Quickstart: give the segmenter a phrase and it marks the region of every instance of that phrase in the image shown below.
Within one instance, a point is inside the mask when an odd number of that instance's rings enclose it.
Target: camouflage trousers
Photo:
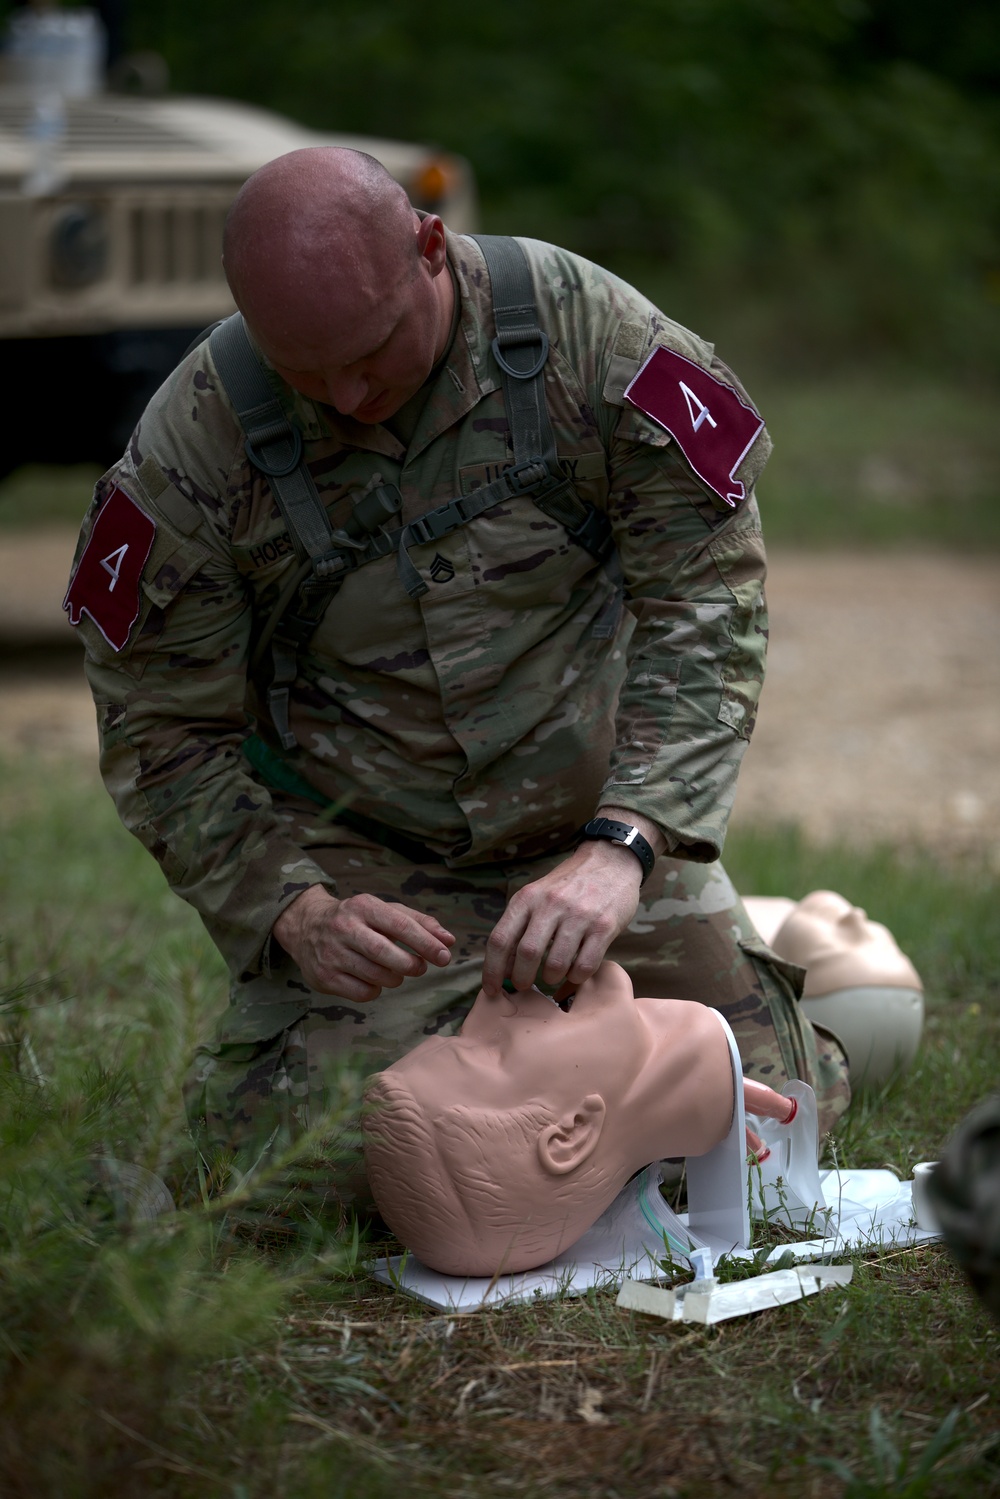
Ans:
[[[365,892],[432,914],[457,937],[451,963],[364,1003],[352,1003],[308,989],[297,966],[274,943],[270,974],[236,984],[213,1041],[199,1048],[185,1088],[188,1115],[200,1138],[212,1149],[252,1147],[277,1134],[292,1140],[326,1112],[333,1097],[333,1079],[345,1061],[363,1075],[386,1067],[429,1035],[455,1032],[478,993],[486,940],[515,890],[546,873],[558,860],[452,869],[440,864],[415,865],[352,830],[326,823],[308,803],[276,794],[275,800],[297,840],[335,881],[339,897]],[[784,962],[760,940],[720,863],[704,865],[662,857],[645,883],[636,916],[608,953],[628,971],[636,993],[711,1005],[723,1014],[734,1032],[746,1075],[779,1089],[792,1076],[808,1082],[817,1094],[821,1130],[828,1130],[850,1104],[846,1058],[834,1039],[812,1027],[798,1005],[804,971]]]

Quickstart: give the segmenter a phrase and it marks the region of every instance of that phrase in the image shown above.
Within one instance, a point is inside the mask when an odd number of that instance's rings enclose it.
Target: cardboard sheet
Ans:
[[[600,1220],[567,1251],[540,1269],[486,1279],[439,1275],[409,1255],[384,1259],[373,1267],[376,1278],[437,1308],[457,1313],[565,1294],[579,1295],[591,1287],[612,1287],[627,1279],[646,1281],[673,1278],[661,1265],[666,1260],[686,1262],[689,1249],[705,1246],[688,1228],[684,1216],[673,1214],[659,1192],[660,1170],[654,1163],[629,1182]],[[889,1170],[825,1171],[820,1175],[829,1215],[828,1224],[816,1223],[817,1234],[775,1247],[769,1258],[774,1262],[789,1250],[799,1262],[826,1259],[853,1248],[886,1248],[930,1241],[940,1236],[916,1227],[909,1182],[900,1182]],[[749,1259],[754,1251],[731,1245],[727,1252]],[[712,1245],[714,1263],[720,1251]]]

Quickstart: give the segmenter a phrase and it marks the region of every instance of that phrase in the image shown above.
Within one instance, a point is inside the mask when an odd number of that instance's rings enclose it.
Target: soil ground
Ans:
[[[798,824],[816,842],[923,844],[950,856],[982,855],[1000,869],[1000,558],[924,552],[772,552],[769,586],[772,628],[768,678],[754,740],[746,756],[733,824]],[[96,744],[92,705],[60,606],[76,533],[56,528],[31,534],[7,532],[0,541],[0,751],[21,750],[55,760],[66,756],[94,761]]]

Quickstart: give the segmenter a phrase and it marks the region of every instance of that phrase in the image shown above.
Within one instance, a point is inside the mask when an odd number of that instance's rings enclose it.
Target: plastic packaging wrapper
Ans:
[[[670,1320],[680,1320],[708,1325],[780,1306],[817,1293],[829,1287],[849,1285],[853,1275],[853,1266],[849,1265],[802,1265],[722,1285],[713,1284],[704,1289],[698,1279],[675,1291],[629,1279],[622,1284],[617,1300],[617,1306]]]

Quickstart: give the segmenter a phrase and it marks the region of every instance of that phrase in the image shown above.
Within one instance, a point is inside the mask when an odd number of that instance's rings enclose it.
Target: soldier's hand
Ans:
[[[518,990],[528,989],[539,975],[547,985],[556,986],[568,979],[575,987],[593,974],[603,960],[609,946],[632,919],[637,907],[643,868],[633,853],[619,845],[597,840],[585,842],[557,868],[516,892],[488,940],[482,987],[489,996],[499,995],[504,978],[510,978]]]
[[[304,890],[279,916],[272,933],[298,965],[307,984],[315,990],[359,1003],[376,999],[384,987],[396,988],[407,978],[425,974],[428,964],[447,967],[455,937],[432,917],[402,905],[386,902],[373,895],[359,894],[340,901],[319,885]]]

